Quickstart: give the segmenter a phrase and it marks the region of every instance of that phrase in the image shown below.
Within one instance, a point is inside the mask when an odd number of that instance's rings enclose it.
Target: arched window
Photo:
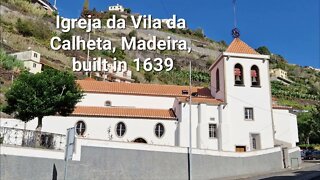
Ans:
[[[105,106],[111,106],[112,105],[111,101],[106,101],[105,104]]]
[[[77,122],[75,127],[76,129],[76,134],[78,135],[82,135],[80,136],[84,135],[84,134],[86,130],[86,126],[84,122],[85,121],[80,120],[82,121],[79,121]]]
[[[216,72],[216,91],[217,93],[220,89],[220,78],[219,69],[217,69]]]
[[[158,123],[157,123],[155,127],[155,135],[159,138],[161,138],[163,135],[165,131],[165,129],[163,125],[164,124]]]
[[[255,65],[251,67],[251,80],[252,86],[260,86],[260,82],[259,69],[256,65]]]
[[[116,126],[116,132],[117,136],[121,137],[125,134],[126,130],[126,127],[124,123],[123,122],[119,122]]]
[[[243,69],[241,65],[240,64],[236,64],[234,68],[235,84],[236,85],[242,85],[244,84],[243,77]]]

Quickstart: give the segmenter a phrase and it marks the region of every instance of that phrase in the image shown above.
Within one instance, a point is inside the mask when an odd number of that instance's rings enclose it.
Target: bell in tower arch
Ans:
[[[240,82],[241,82],[241,80],[240,76],[237,75],[235,81]]]
[[[252,82],[254,83],[258,82],[257,81],[256,77],[252,77]]]

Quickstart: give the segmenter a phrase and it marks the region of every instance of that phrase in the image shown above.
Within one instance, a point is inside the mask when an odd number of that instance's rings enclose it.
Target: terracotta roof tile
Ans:
[[[274,105],[273,104],[272,109],[276,109],[289,110],[294,109],[292,107],[286,106]]]
[[[132,108],[112,107],[99,107],[81,106],[77,106],[72,114],[72,115],[77,116],[84,116],[105,117],[114,117],[129,118],[127,117],[136,118],[159,119],[176,120],[176,118],[175,114],[172,110],[158,109],[152,109]]]
[[[252,54],[258,54],[256,55],[260,54],[257,52],[252,48],[244,42],[238,38],[235,38],[229,46],[226,51],[227,52],[235,53]]]
[[[152,84],[127,83],[106,82],[100,81],[95,81],[79,80],[77,81],[80,86],[85,92],[98,93],[103,93],[122,94],[143,95],[156,96],[179,97],[188,96],[188,94],[183,94],[182,91],[185,90],[189,91],[189,86],[166,85]],[[193,87],[191,92],[195,92],[197,93],[199,97],[208,97],[213,98],[211,95],[210,89],[202,87]]]

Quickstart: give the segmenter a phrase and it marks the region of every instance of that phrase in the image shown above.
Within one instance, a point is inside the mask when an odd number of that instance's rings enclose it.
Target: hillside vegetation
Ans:
[[[160,38],[164,38],[169,35],[177,39],[186,39],[193,49],[192,53],[188,54],[184,52],[172,51],[123,51],[119,49],[113,54],[107,51],[91,51],[89,56],[94,57],[111,58],[115,57],[128,62],[130,68],[133,72],[133,78],[135,82],[186,85],[189,83],[189,78],[188,65],[190,60],[193,65],[193,73],[192,75],[193,85],[209,86],[210,80],[208,69],[220,52],[225,50],[228,47],[224,41],[217,42],[206,37],[204,33],[201,29],[170,30],[165,28],[161,31],[153,30],[137,30],[129,28],[123,30],[114,30],[102,29],[91,34],[91,38],[107,38],[113,41],[113,44],[120,45],[120,37],[125,36],[130,37],[135,36],[141,39],[146,39],[151,35],[155,35]],[[52,36],[59,36],[63,39],[69,39],[74,35],[79,35],[86,39],[89,35],[82,30],[77,29],[67,33],[63,33],[55,29],[55,19],[56,13],[47,14],[49,13],[26,0],[2,0],[1,5],[0,34],[1,32],[1,54],[8,53],[30,49],[34,50],[40,53],[42,57],[41,61],[48,66],[57,69],[63,69],[70,70],[71,66],[71,57],[75,56],[82,61],[86,59],[86,51],[54,51],[49,48],[49,41]],[[287,60],[280,55],[272,54],[267,47],[260,47],[256,49],[259,53],[264,54],[271,55],[270,68],[280,68],[288,71],[288,76],[294,83],[288,86],[275,82],[272,83],[272,95],[278,98],[278,103],[282,105],[286,105],[301,109],[310,109],[316,102],[320,100],[320,72],[297,65],[288,64]],[[159,73],[142,71],[136,72],[132,60],[138,57],[141,59],[157,57],[171,57],[175,60],[174,69],[170,72],[163,71]],[[89,13],[104,20],[114,14],[118,17],[127,17],[130,24],[128,16],[131,10],[127,8],[125,13],[103,12],[98,12],[94,9],[92,10],[84,9],[83,15]],[[2,62],[1,67],[2,74],[8,74],[14,68],[8,69],[6,64],[10,64],[10,57],[6,62]],[[1,86],[5,89],[10,83],[10,76],[3,76],[1,80],[7,86]],[[18,70],[21,66],[16,64]]]

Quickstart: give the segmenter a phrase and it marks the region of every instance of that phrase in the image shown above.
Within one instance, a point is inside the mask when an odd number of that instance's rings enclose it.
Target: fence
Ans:
[[[0,144],[17,146],[28,147],[39,148],[57,150],[64,150],[66,142],[66,135],[37,131],[28,130],[13,128],[4,127],[0,127]]]

